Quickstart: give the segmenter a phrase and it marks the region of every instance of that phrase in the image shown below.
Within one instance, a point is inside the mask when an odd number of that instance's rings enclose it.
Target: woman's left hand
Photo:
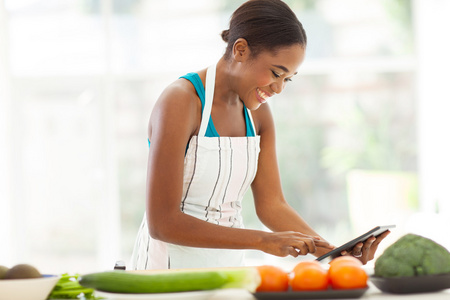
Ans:
[[[368,238],[365,242],[361,242],[355,245],[351,250],[347,251],[341,251],[341,255],[353,256],[357,258],[364,264],[373,259],[376,251],[380,243],[390,232],[389,230],[381,234],[376,237],[372,237]]]

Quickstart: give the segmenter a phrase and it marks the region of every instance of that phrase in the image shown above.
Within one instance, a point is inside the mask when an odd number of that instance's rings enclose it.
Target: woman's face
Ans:
[[[297,70],[303,61],[305,54],[305,48],[298,44],[281,48],[275,53],[267,51],[263,51],[255,58],[250,59],[243,64],[240,74],[240,83],[238,93],[240,98],[249,109],[254,110],[258,108],[262,104],[269,100],[272,95],[281,93],[287,84],[297,72]]]

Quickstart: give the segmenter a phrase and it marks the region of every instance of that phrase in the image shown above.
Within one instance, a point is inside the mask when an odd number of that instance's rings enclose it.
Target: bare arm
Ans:
[[[149,138],[151,142],[148,161],[147,190],[147,215],[150,233],[155,238],[167,242],[183,245],[197,247],[239,249],[257,249],[272,254],[282,256],[290,255],[297,256],[298,252],[292,249],[299,249],[304,254],[315,251],[316,244],[311,237],[295,232],[271,233],[262,231],[232,228],[212,224],[180,212],[180,206],[182,191],[183,173],[185,148],[191,136],[197,134],[200,122],[201,107],[194,91],[190,91],[179,82],[163,93],[153,111],[149,127]]]
[[[282,192],[280,177],[276,156],[275,141],[275,131],[272,117],[268,105],[263,105],[254,114],[259,122],[261,138],[261,150],[258,167],[258,173],[252,185],[252,189],[254,197],[257,214],[261,221],[270,229],[276,232],[290,230],[311,236],[318,237],[323,241],[319,234],[314,231],[307,223],[286,201]],[[342,255],[352,255],[356,257],[364,263],[374,258],[375,253],[379,244],[389,233],[389,231],[375,238],[373,237],[364,242],[358,244],[349,252],[342,253]],[[317,244],[317,250],[313,255],[320,256],[330,251],[334,246],[323,244]]]
[[[271,230],[275,232],[286,231],[293,231],[320,238],[323,241],[319,234],[313,230],[303,218],[288,204],[283,195],[276,153],[275,140],[275,133],[274,122],[268,105],[262,105],[257,111],[253,112],[254,118],[259,127],[259,131],[261,136],[261,149],[258,166],[258,172],[252,185],[252,189],[255,201],[256,212],[260,220]],[[318,247],[314,255],[319,256],[330,251],[334,247],[325,242],[323,247]]]

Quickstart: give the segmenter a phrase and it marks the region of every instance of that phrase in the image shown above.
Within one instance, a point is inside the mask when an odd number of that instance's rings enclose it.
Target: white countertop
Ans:
[[[96,294],[97,296],[101,296],[108,300],[256,300],[256,298],[248,291],[241,289],[220,289],[213,291],[201,291],[182,293],[156,294],[151,295],[149,294],[112,294],[108,293],[101,295]],[[353,299],[388,300],[397,300],[401,299],[410,300],[420,299],[433,300],[450,300],[450,288],[448,289],[435,292],[427,293],[401,294],[392,294],[383,292],[380,290],[369,280],[368,282],[369,288],[362,297]],[[363,266],[369,276],[373,274],[373,267],[369,266]],[[294,300],[301,299],[307,299],[305,298],[298,297]],[[269,300],[280,300],[278,299],[272,298]],[[348,298],[338,298],[341,299],[350,299]]]
[[[252,294],[245,290],[239,289],[222,289],[224,290],[198,292],[180,293],[158,294],[148,295],[150,294],[110,294],[108,295],[102,294],[97,295],[109,300],[254,300],[256,299]],[[369,290],[361,297],[352,299],[366,299],[375,300],[379,299],[384,300],[398,300],[403,299],[408,300],[413,299],[440,300],[450,300],[450,289],[432,293],[402,294],[393,294],[383,293],[374,286],[369,283]],[[270,300],[280,300],[274,298]],[[343,300],[347,298],[339,298]],[[110,295],[114,296],[108,297]],[[298,299],[303,299],[299,297]]]
[[[445,290],[437,292],[429,293],[405,294],[392,294],[384,293],[370,283],[369,285],[369,289],[362,297],[357,299],[368,299],[372,300],[381,299],[385,300],[412,299],[441,300],[450,300],[450,289]],[[231,289],[229,290],[223,290],[219,291],[215,294],[208,298],[211,300],[255,300],[256,298],[249,293],[243,290],[237,290]]]

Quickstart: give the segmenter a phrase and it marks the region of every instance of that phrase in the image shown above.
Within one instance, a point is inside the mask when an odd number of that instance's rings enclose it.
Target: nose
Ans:
[[[279,82],[279,81],[277,82],[273,82],[271,85],[271,89],[272,89],[274,93],[279,94],[284,90],[285,84],[284,82]]]

